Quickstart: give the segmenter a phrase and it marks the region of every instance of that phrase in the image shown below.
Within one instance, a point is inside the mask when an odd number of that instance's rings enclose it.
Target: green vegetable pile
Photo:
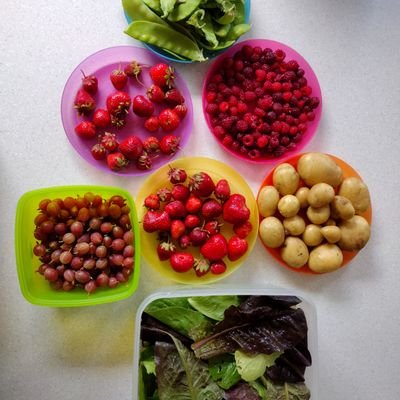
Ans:
[[[304,374],[307,366],[311,365],[311,357],[307,345],[307,323],[303,310],[296,306],[301,302],[298,298],[291,296],[211,296],[203,297],[158,299],[149,304],[142,315],[141,332],[141,347],[139,371],[139,400],[169,400],[174,399],[191,400],[310,400],[310,392],[304,382]]]
[[[207,55],[231,46],[238,38],[250,29],[250,25],[245,22],[245,7],[244,0],[122,0],[123,7],[125,12],[133,22],[129,25],[125,32],[132,37],[148,44],[157,46],[167,53],[172,55],[178,59],[197,61],[205,61]]]

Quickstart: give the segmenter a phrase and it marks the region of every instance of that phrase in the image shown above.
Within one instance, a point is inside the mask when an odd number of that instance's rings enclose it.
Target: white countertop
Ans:
[[[399,26],[400,4],[397,0],[279,1],[253,0],[251,13],[252,31],[245,37],[268,38],[283,42],[300,52],[309,62],[318,76],[323,93],[324,109],[318,134],[306,149],[331,153],[349,162],[369,185],[373,203],[373,227],[371,240],[348,267],[334,273],[321,276],[306,276],[280,268],[258,243],[244,266],[224,281],[228,283],[245,282],[248,286],[256,283],[300,289],[314,301],[318,311],[319,367],[320,400],[397,399],[400,361],[400,266],[400,247],[396,238],[400,235],[399,203],[400,103],[400,30]],[[122,32],[126,24],[119,1],[50,1],[17,2],[6,0],[1,3],[2,22],[0,26],[0,153],[0,208],[1,212],[0,257],[0,400],[132,399],[132,358],[135,309],[145,296],[170,282],[162,281],[143,261],[139,290],[130,299],[101,306],[75,309],[44,308],[31,305],[21,296],[15,266],[13,233],[16,202],[23,193],[36,188],[67,184],[106,184],[126,187],[134,196],[145,178],[131,179],[102,173],[85,162],[71,147],[62,128],[59,111],[62,89],[70,73],[82,59],[102,48],[123,44],[137,44]],[[178,66],[179,72],[185,77],[192,92],[195,109],[195,127],[183,155],[207,155],[234,165],[247,180],[255,194],[261,181],[271,167],[263,166],[254,174],[255,166],[237,162],[216,145],[207,128],[201,111],[200,80],[210,65],[206,64]]]

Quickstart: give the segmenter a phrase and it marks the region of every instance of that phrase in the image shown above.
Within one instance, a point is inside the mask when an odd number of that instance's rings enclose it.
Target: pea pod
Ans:
[[[221,38],[222,38],[226,37],[231,28],[231,24],[226,24],[228,25],[223,25],[217,26],[219,25],[214,25],[216,37],[217,36]]]
[[[197,25],[193,25],[198,28],[204,37],[205,39],[211,46],[213,48],[217,47],[219,42],[215,34],[214,29],[210,15],[208,13],[204,13],[203,20],[202,18],[201,24]],[[188,19],[187,23],[191,24],[190,23],[190,21],[193,15]]]
[[[203,54],[198,45],[186,36],[178,32],[167,26],[152,22],[144,21],[133,21],[124,32],[136,39],[152,45],[154,45],[167,50],[194,61],[205,61]]]
[[[199,6],[201,2],[201,0],[186,0],[186,1],[175,6],[173,10],[168,16],[168,20],[173,21],[180,21],[190,16]]]
[[[142,0],[122,0],[123,7],[125,12],[130,18],[132,20],[139,20],[151,22],[166,25],[168,24],[148,7],[144,3]]]
[[[245,5],[243,1],[241,0],[236,0],[235,5],[236,14],[233,22],[235,23],[233,24],[240,24],[244,22],[245,22]]]
[[[251,26],[248,24],[237,24],[239,25],[234,25],[229,32],[226,38],[228,40],[233,40],[235,41],[241,36],[250,30]]]
[[[143,0],[141,1],[147,5],[147,6],[153,10],[158,13],[161,13],[162,11],[161,7],[160,0]]]
[[[177,2],[177,0],[160,0],[160,3],[161,9],[163,13],[161,16],[162,18],[166,18],[174,9],[175,6]]]
[[[229,47],[235,43],[235,40],[229,40],[221,42],[220,42],[217,47],[212,47],[207,44],[202,43],[202,47],[203,47],[208,50],[217,51],[222,50]]]
[[[220,18],[216,19],[216,22],[223,25],[230,24],[233,22],[236,16],[236,7],[234,6],[235,7],[231,10],[223,14]]]

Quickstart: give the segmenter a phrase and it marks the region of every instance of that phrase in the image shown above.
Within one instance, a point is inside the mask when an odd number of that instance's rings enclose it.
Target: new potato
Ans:
[[[260,236],[263,243],[267,246],[271,248],[275,248],[280,247],[283,243],[285,239],[284,227],[279,219],[271,216],[263,219],[260,224],[259,231]]]
[[[281,256],[284,262],[288,265],[294,268],[300,268],[304,266],[307,262],[309,257],[309,252],[307,246],[300,238],[288,236],[284,242],[281,252]]]
[[[305,230],[302,236],[303,241],[309,246],[311,247],[319,245],[323,240],[323,235],[322,235],[320,226],[314,224],[310,224],[305,227]]]
[[[347,177],[343,182],[339,190],[339,195],[344,197],[348,199],[352,204],[354,208],[356,213],[360,213],[364,212],[369,208],[370,204],[370,196],[368,188],[366,184],[356,177]]]
[[[345,197],[341,196],[335,196],[330,206],[331,206],[331,212],[333,217],[345,220],[347,220],[351,218],[355,215],[355,210],[350,200]]]
[[[304,232],[305,228],[305,223],[304,219],[300,216],[299,215],[295,215],[295,216],[289,218],[285,218],[283,221],[283,225],[285,230],[285,234],[294,236],[298,236],[302,234]]]
[[[368,241],[370,236],[370,226],[367,220],[361,216],[357,215],[348,220],[342,221],[338,226],[341,231],[341,238],[337,245],[342,249],[351,251],[362,249]]]
[[[273,173],[273,184],[280,194],[285,195],[294,194],[299,186],[299,175],[296,170],[292,165],[287,163],[283,163],[276,168]]]
[[[341,231],[339,227],[335,226],[325,226],[321,228],[321,233],[326,240],[330,243],[334,243],[338,242],[341,238]]]
[[[338,246],[334,244],[322,244],[311,251],[309,256],[308,265],[311,270],[317,273],[322,273],[331,272],[339,268],[342,264],[343,260],[343,256],[342,252]]]
[[[309,188],[304,186],[305,187],[301,187],[296,191],[295,195],[298,199],[300,204],[300,208],[304,208],[308,207],[309,203],[308,202],[308,194],[310,190]]]
[[[292,195],[285,195],[279,200],[278,205],[278,209],[280,213],[283,217],[288,218],[295,216],[298,212],[300,208],[300,204],[299,201],[296,196]]]
[[[260,191],[258,196],[257,201],[258,206],[260,215],[264,217],[268,217],[275,214],[280,197],[278,190],[273,186],[264,186]]]
[[[309,220],[314,224],[315,224],[319,225],[324,223],[329,219],[330,215],[330,209],[329,205],[327,205],[322,207],[316,208],[309,206],[307,209],[307,213],[306,213]]]
[[[332,186],[325,183],[318,183],[313,185],[309,191],[307,198],[308,204],[315,208],[318,208],[329,204],[333,200],[335,196],[335,192]]]

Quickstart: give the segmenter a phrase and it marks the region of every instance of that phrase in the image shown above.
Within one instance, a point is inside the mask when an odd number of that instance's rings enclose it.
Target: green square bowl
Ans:
[[[102,186],[59,186],[30,191],[24,194],[20,199],[17,205],[15,227],[15,246],[17,270],[21,291],[24,297],[32,304],[53,307],[76,307],[94,305],[112,302],[124,299],[132,295],[138,286],[140,273],[140,238],[135,204],[130,194],[122,188]],[[78,289],[67,292],[53,289],[48,282],[36,271],[40,264],[40,260],[34,256],[32,251],[37,241],[33,234],[35,226],[34,219],[38,212],[38,205],[41,200],[47,198],[53,199],[79,195],[83,196],[87,191],[100,195],[104,198],[109,198],[115,195],[123,196],[131,210],[130,215],[134,239],[135,254],[134,259],[134,271],[127,282],[121,283],[114,289],[106,288],[98,288],[93,294],[87,294],[84,290]]]

